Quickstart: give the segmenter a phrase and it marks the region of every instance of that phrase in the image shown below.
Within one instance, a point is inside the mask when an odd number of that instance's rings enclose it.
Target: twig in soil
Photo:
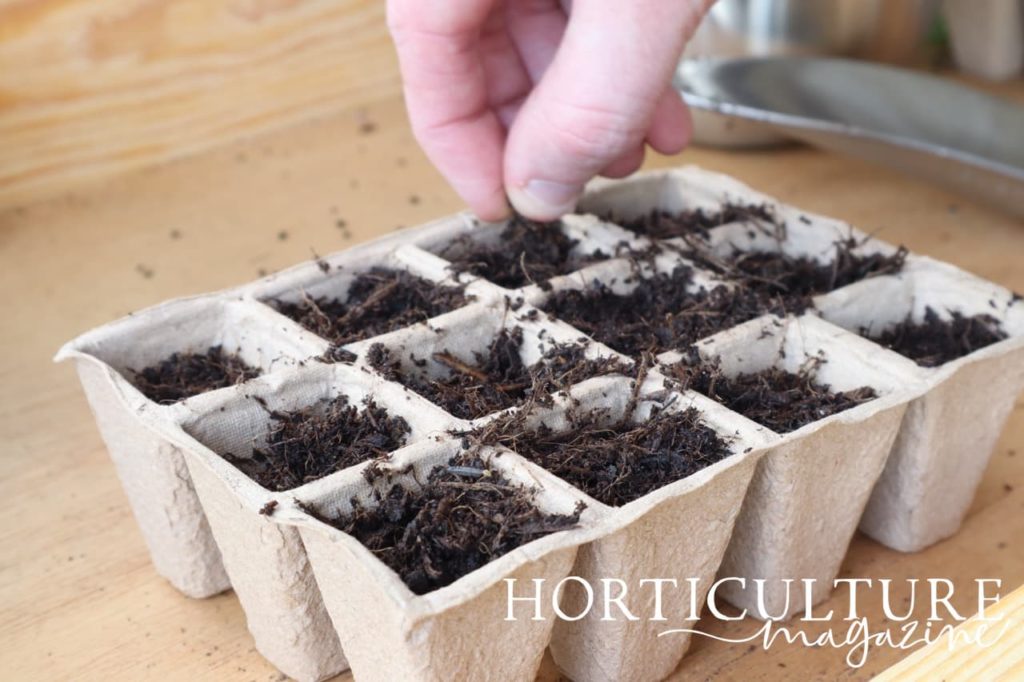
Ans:
[[[629,371],[629,366],[616,358],[586,358],[587,344],[583,342],[555,344],[545,352],[539,361],[529,368],[523,364],[521,353],[523,338],[522,327],[502,328],[484,353],[476,353],[473,365],[446,351],[434,353],[431,357],[450,372],[435,379],[427,375],[421,367],[405,368],[383,344],[374,344],[367,352],[367,363],[386,378],[401,383],[459,418],[474,419],[517,405],[550,402],[552,394],[591,377]],[[411,355],[412,365],[423,365]]]

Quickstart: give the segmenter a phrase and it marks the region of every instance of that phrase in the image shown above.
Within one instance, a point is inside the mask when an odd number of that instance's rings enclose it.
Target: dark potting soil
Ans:
[[[818,382],[815,377],[818,368],[823,360],[816,357],[795,374],[776,368],[771,368],[754,373],[746,373],[731,377],[726,376],[717,364],[705,362],[697,364],[677,363],[670,368],[672,376],[679,380],[682,388],[695,390],[721,403],[738,413],[780,434],[791,432],[815,421],[851,408],[878,397],[874,389],[866,386],[843,392],[833,392],[829,385]]]
[[[451,262],[451,269],[456,272],[467,272],[506,288],[518,288],[532,283],[543,284],[552,277],[572,272],[590,263],[607,260],[608,256],[600,252],[582,256],[572,250],[578,243],[563,232],[559,223],[540,223],[517,216],[509,221],[496,244],[479,244],[468,235],[461,236],[439,254]]]
[[[156,364],[139,371],[129,370],[132,375],[132,383],[149,399],[160,404],[171,404],[199,394],[241,383],[260,375],[261,371],[248,365],[236,353],[227,353],[218,345],[209,348],[205,353],[176,353]]]
[[[322,297],[313,298],[306,296],[295,302],[272,300],[268,301],[275,309],[314,333],[331,342],[335,348],[421,322],[464,305],[469,299],[461,288],[438,285],[405,271],[376,267],[357,276],[351,285],[345,300]]]
[[[348,514],[333,518],[318,516],[321,520],[356,538],[399,575],[414,593],[422,595],[447,585],[522,545],[549,534],[576,526],[583,508],[580,504],[572,515],[546,514],[534,505],[534,491],[509,481],[479,458],[464,453],[452,459],[447,466],[435,467],[422,489],[407,488],[398,482],[383,493],[377,493],[374,506],[369,507],[353,502],[353,510]]]
[[[741,221],[752,221],[772,225],[777,224],[777,218],[771,206],[767,204],[749,204],[727,203],[716,210],[706,209],[694,209],[676,212],[670,212],[657,209],[633,219],[618,219],[613,213],[605,215],[603,219],[616,224],[637,234],[654,239],[667,239],[694,235],[707,237],[709,229],[726,224]]]
[[[404,418],[391,415],[371,399],[367,399],[362,409],[350,404],[344,395],[308,408],[289,412],[271,412],[271,428],[264,447],[252,449],[251,458],[225,453],[224,458],[262,486],[273,491],[288,490],[364,461],[384,456],[407,443],[410,427]]]
[[[402,364],[383,344],[374,344],[367,352],[367,362],[387,379],[399,382],[459,418],[474,419],[515,406],[531,398],[542,401],[550,397],[550,393],[593,376],[628,371],[628,366],[615,359],[590,360],[584,357],[585,347],[581,344],[560,344],[549,349],[538,363],[531,367],[524,365],[520,353],[523,341],[522,328],[502,329],[494,338],[485,353],[475,353],[475,360],[472,364],[462,361],[449,352],[435,352],[431,358],[447,368],[448,374],[440,379],[429,378],[418,372],[403,371]],[[418,367],[426,367],[426,360],[410,357]]]
[[[967,316],[951,311],[949,319],[943,319],[933,308],[927,307],[922,322],[914,322],[909,317],[901,323],[876,336],[871,336],[868,329],[860,329],[860,334],[913,360],[923,367],[936,367],[1003,340],[1008,336],[998,319],[986,314]]]
[[[809,307],[811,297],[829,292],[869,277],[899,273],[904,268],[907,252],[902,247],[890,255],[856,253],[857,240],[849,239],[835,242],[835,255],[830,263],[822,263],[809,258],[792,256],[779,252],[753,252],[737,251],[727,258],[717,258],[699,249],[686,255],[697,264],[724,279],[735,282],[763,298],[788,301],[790,307]]]
[[[603,283],[595,282],[587,289],[556,291],[542,307],[547,312],[579,329],[595,339],[624,354],[637,357],[647,353],[658,353],[672,349],[683,349],[700,339],[766,313],[800,313],[810,305],[810,299],[766,296],[761,290],[738,286],[734,288],[721,286],[708,290],[686,291],[692,280],[692,269],[681,264],[670,273],[659,273],[649,278],[639,279],[635,288],[628,294],[620,295]]]
[[[486,425],[469,436],[469,440],[488,445],[503,445],[530,460],[603,503],[613,506],[624,505],[668,484],[682,479],[730,455],[730,449],[717,433],[702,423],[696,409],[690,408],[679,413],[656,409],[644,422],[614,421],[602,410],[571,411],[568,415],[571,426],[567,432],[556,432],[544,425],[531,430],[524,428],[525,414],[513,414]]]
[[[780,253],[737,253],[727,259],[719,259],[699,250],[686,255],[730,284],[707,290],[687,291],[693,272],[686,266],[679,266],[670,274],[660,273],[650,278],[640,279],[635,289],[626,295],[618,295],[601,282],[594,282],[588,289],[556,291],[541,308],[616,350],[635,357],[644,352],[656,353],[671,349],[684,349],[698,340],[764,314],[801,314],[813,305],[812,297],[868,277],[899,272],[904,265],[906,252],[902,249],[891,255],[860,255],[853,252],[856,243],[845,241],[836,244],[836,255],[831,264],[822,264],[807,258],[796,258]]]

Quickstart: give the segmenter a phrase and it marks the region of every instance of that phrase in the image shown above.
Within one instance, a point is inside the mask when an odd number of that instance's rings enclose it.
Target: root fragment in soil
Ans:
[[[132,383],[148,398],[160,404],[172,404],[196,395],[238,384],[261,375],[262,371],[247,364],[235,353],[226,353],[221,345],[209,347],[205,353],[176,353],[156,364],[138,371],[130,370]]]
[[[916,323],[908,316],[904,321],[880,334],[872,335],[869,329],[860,329],[860,334],[915,361],[919,365],[925,367],[936,367],[1008,338],[999,320],[987,314],[968,316],[950,310],[948,319],[943,319],[933,308],[927,307],[922,321]]]
[[[277,310],[312,332],[332,343],[332,351],[324,359],[347,357],[334,351],[344,345],[415,324],[465,305],[470,299],[461,288],[436,284],[405,271],[376,267],[356,276],[345,299],[309,296],[304,293],[298,301],[290,302],[272,299],[267,302]]]
[[[753,421],[781,434],[794,431],[808,424],[867,402],[879,396],[874,389],[866,386],[843,392],[833,391],[829,385],[817,381],[816,373],[824,359],[813,356],[795,373],[773,367],[758,372],[727,376],[716,362],[685,360],[670,366],[670,375],[678,381],[681,389],[691,389],[703,394]]]
[[[547,401],[553,393],[590,377],[630,371],[627,364],[614,358],[591,359],[585,356],[586,343],[557,344],[548,349],[538,363],[528,368],[522,361],[523,332],[521,327],[502,328],[484,353],[474,353],[474,361],[467,362],[446,351],[435,352],[430,358],[445,368],[446,373],[438,378],[430,378],[424,372],[403,368],[400,360],[382,344],[375,344],[367,351],[367,362],[387,379],[400,383],[459,418],[474,419],[521,404],[528,400]],[[420,369],[426,368],[427,360],[410,354],[410,361]]]
[[[463,453],[449,460],[448,465],[435,467],[422,487],[394,482],[383,492],[377,491],[372,505],[364,505],[354,499],[352,512],[331,518],[310,511],[322,521],[356,538],[397,574],[414,593],[421,595],[448,585],[518,547],[539,538],[577,525],[584,506],[581,502],[571,514],[552,514],[541,511],[535,504],[535,491],[507,480],[500,472],[478,457]]]
[[[224,452],[225,459],[262,486],[273,491],[289,490],[367,460],[385,457],[406,443],[410,433],[410,427],[404,418],[391,415],[369,397],[361,408],[350,404],[344,395],[310,407],[288,412],[270,411],[270,431],[263,447],[254,447],[249,458]]]

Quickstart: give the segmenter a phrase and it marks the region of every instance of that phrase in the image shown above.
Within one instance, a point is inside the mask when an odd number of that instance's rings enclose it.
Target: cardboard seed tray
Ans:
[[[1001,427],[1024,383],[1024,304],[1012,293],[944,264],[911,255],[902,274],[870,278],[816,298],[814,308],[798,318],[761,317],[698,342],[699,357],[718,360],[726,373],[797,367],[809,356],[825,355],[819,378],[839,390],[871,385],[880,397],[787,434],[775,434],[703,396],[669,391],[657,366],[645,378],[637,420],[657,401],[696,407],[705,423],[729,439],[732,456],[617,509],[602,504],[514,453],[496,449],[485,454],[491,467],[535,490],[539,508],[567,514],[581,498],[589,503],[577,527],[535,540],[434,592],[418,596],[355,539],[315,519],[298,504],[337,514],[373,492],[360,463],[283,493],[266,490],[220,456],[226,452],[243,457],[266,437],[270,410],[307,407],[343,393],[356,405],[367,396],[410,424],[409,439],[384,465],[412,486],[463,446],[447,432],[481,425],[495,415],[461,420],[371,369],[368,348],[380,342],[409,370],[437,375],[430,355],[440,349],[469,361],[502,329],[523,329],[522,361],[532,365],[551,344],[585,340],[587,357],[622,357],[563,322],[536,311],[552,290],[603,285],[625,294],[643,277],[686,263],[681,240],[667,240],[660,255],[638,266],[622,252],[655,243],[608,222],[660,210],[716,209],[728,202],[769,205],[786,224],[785,236],[769,236],[745,221],[712,228],[706,245],[715,253],[778,250],[828,263],[837,240],[856,238],[860,252],[890,254],[896,249],[843,223],[786,206],[725,176],[690,167],[596,184],[559,228],[577,242],[574,254],[604,253],[609,258],[544,282],[509,291],[474,275],[452,273],[442,255],[454,242],[498,243],[502,225],[482,225],[464,213],[392,235],[230,290],[161,304],[82,335],[62,348],[56,359],[74,359],[89,401],[159,573],[190,597],[208,596],[232,585],[239,595],[258,649],[282,671],[300,680],[326,679],[351,663],[359,679],[531,679],[547,645],[559,666],[575,679],[658,679],[674,669],[689,644],[685,638],[657,637],[662,622],[602,622],[596,617],[554,622],[548,597],[544,621],[505,621],[505,577],[546,578],[549,586],[569,574],[589,579],[651,577],[694,579],[697,603],[702,602],[714,575],[767,579],[766,615],[783,618],[796,610],[782,579],[816,578],[815,602],[825,598],[857,524],[875,538],[899,549],[915,550],[957,530]],[[470,304],[421,323],[347,345],[355,364],[327,364],[318,359],[332,345],[275,311],[267,302],[309,296],[345,297],[356,275],[374,266],[402,269],[442,286],[463,287]],[[925,369],[861,336],[909,317],[919,319],[928,306],[971,314],[983,312],[999,318],[1010,338],[934,369]],[[156,405],[133,387],[132,373],[180,351],[202,352],[216,344],[262,370],[259,378],[168,405]],[[625,410],[633,380],[612,376],[587,380],[529,417],[559,429],[566,408]],[[750,590],[727,582],[722,594],[759,616]],[[721,281],[697,268],[690,287],[711,288]],[[680,358],[677,348],[656,358],[663,368]],[[568,588],[561,601],[567,614],[579,596]],[[484,646],[490,653],[486,667],[474,655]]]
[[[872,494],[860,526],[867,535],[892,548],[908,552],[917,551],[954,534],[959,529],[1005,423],[1024,384],[1024,307],[1012,292],[953,267],[927,258],[917,258],[901,275],[864,281],[820,298],[816,304],[824,318],[847,329],[877,334],[908,318],[920,323],[929,307],[945,320],[952,311],[967,316],[982,314],[998,319],[1009,338],[935,368],[918,367],[911,359],[898,358],[925,383],[925,394],[910,403],[901,431],[881,477]]]

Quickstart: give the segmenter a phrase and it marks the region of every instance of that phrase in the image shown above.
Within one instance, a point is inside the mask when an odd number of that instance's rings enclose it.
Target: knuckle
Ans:
[[[554,145],[565,153],[590,159],[596,162],[618,157],[635,146],[636,140],[642,137],[642,130],[629,113],[614,109],[564,102],[558,102],[552,108],[547,122]]]

